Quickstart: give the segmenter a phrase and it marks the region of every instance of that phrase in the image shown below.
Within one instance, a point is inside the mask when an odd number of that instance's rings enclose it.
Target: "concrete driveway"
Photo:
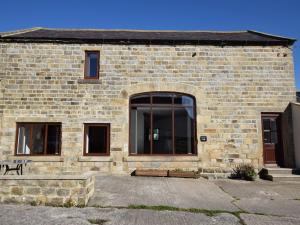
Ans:
[[[96,177],[96,188],[95,193],[89,203],[90,207],[82,208],[61,208],[38,206],[39,207],[16,205],[0,205],[0,224],[10,225],[17,224],[40,225],[38,224],[53,225],[81,224],[116,225],[186,225],[219,224],[225,225],[229,224],[236,225],[287,225],[300,224],[300,183],[278,183],[260,180],[252,182],[229,180],[221,180],[209,181],[202,179],[158,178],[101,175]],[[156,207],[161,205],[165,207]]]
[[[213,182],[213,183],[220,187],[226,193],[233,197],[236,200],[232,202],[238,207],[245,211],[252,213],[281,216],[286,216],[291,217],[300,218],[300,183],[294,182],[274,182],[262,180],[259,180],[255,182],[251,182],[234,180],[217,180]]]
[[[112,206],[116,207],[120,206],[137,205],[148,205],[152,206],[159,205],[172,206],[180,208],[198,208],[214,210],[220,210],[235,211],[240,210],[235,206],[231,202],[235,199],[223,191],[215,184],[202,178],[198,179],[167,178],[151,177],[110,176],[98,176],[96,179],[95,191],[94,195],[90,201],[88,206]]]
[[[93,224],[104,225],[214,225],[218,224],[227,225],[239,225],[239,221],[235,216],[228,214],[221,214],[211,217],[201,214],[182,212],[163,211],[139,210],[134,209],[98,208],[59,208],[38,206],[40,207],[24,206],[0,205],[0,225],[14,225],[18,224],[27,225],[89,225]]]

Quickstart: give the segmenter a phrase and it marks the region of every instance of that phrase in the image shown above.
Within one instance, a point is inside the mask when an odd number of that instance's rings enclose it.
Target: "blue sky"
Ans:
[[[0,16],[0,31],[5,31],[24,28],[37,27],[70,28],[94,28],[123,29],[168,29],[191,30],[245,30],[250,29],[300,39],[300,0],[121,0],[68,0],[25,0],[1,1]],[[297,88],[300,89],[300,44],[296,42],[294,46],[295,65],[295,69]]]

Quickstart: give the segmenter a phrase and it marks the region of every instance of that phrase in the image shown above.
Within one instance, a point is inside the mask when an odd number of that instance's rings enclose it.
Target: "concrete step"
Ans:
[[[279,164],[265,164],[265,168],[281,168],[277,165]]]
[[[300,176],[299,169],[286,168],[282,168],[278,167],[277,168],[273,167],[271,168],[265,168],[261,170],[260,175],[261,178],[273,181],[299,181],[300,183]]]
[[[273,175],[274,173],[274,175],[277,174],[289,175],[293,174],[293,169],[289,168],[265,168],[264,171],[265,169],[265,174]]]
[[[269,175],[271,174],[266,174],[262,177],[265,179],[273,181],[295,181],[300,182],[300,175],[288,174],[275,174]]]

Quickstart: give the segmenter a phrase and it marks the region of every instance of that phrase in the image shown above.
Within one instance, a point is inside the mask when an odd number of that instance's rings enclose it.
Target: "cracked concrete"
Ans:
[[[92,224],[87,220],[106,220],[105,225],[153,225],[157,224],[172,225],[202,225],[206,224],[211,225],[215,224],[234,225],[239,225],[239,219],[230,214],[221,214],[211,217],[205,215],[185,212],[160,211],[129,209],[120,209],[112,208],[108,209],[96,208],[65,208],[43,207],[21,206],[1,205],[0,210],[0,224],[11,225],[17,224],[30,225],[87,225]]]
[[[113,176],[98,176],[96,179],[96,183],[94,195],[90,201],[89,206],[97,205],[104,206],[127,206],[131,204],[140,205],[165,205],[183,208],[200,208],[214,210],[238,211],[239,209],[231,203],[235,199],[225,193],[217,186],[211,182],[205,179],[193,179],[171,178],[147,177]]]
[[[300,201],[295,199],[300,199],[300,183],[286,182],[275,182],[260,180],[253,182],[242,181],[234,180],[217,180],[212,182],[217,185],[225,192],[231,196],[235,198],[234,204],[238,207],[250,213],[256,213],[263,214],[280,216],[293,217],[300,218]]]
[[[162,224],[166,225],[209,224],[235,224],[258,225],[281,225],[300,224],[300,201],[295,199],[300,199],[300,183],[277,183],[259,180],[254,182],[239,181],[233,180],[221,180],[209,181],[202,179],[154,178],[119,176],[108,176],[104,175],[96,177],[96,185],[95,194],[88,205],[97,205],[105,208],[90,207],[82,208],[60,208],[40,206],[36,207],[20,205],[0,205],[0,224],[7,225],[20,224],[37,225],[41,224],[45,225],[70,224],[74,225],[81,224],[92,224],[88,221],[106,225],[116,224],[121,225],[125,224],[136,225],[149,225]],[[194,213],[168,210],[160,211],[141,209],[131,209],[127,206],[132,205],[166,205],[181,208],[194,208],[212,210],[223,210],[223,213],[216,213],[211,217],[201,213]],[[230,212],[245,211],[237,216]],[[119,206],[125,207],[120,210]],[[104,224],[100,221],[106,221]]]

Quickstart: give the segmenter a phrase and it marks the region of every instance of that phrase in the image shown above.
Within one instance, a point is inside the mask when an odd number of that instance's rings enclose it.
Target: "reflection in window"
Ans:
[[[131,149],[133,154],[150,154],[150,130],[151,112],[149,108],[147,107],[133,107],[131,108],[130,117],[131,122],[130,137]]]
[[[31,128],[30,125],[24,124],[25,125],[20,125],[18,128],[18,141],[17,150],[17,154],[30,154],[30,132]]]
[[[166,107],[168,108],[154,107],[152,108],[153,126],[153,144],[152,153],[155,154],[172,154],[173,152],[173,137],[172,128],[173,124],[172,117],[172,108]]]
[[[163,93],[161,94],[156,94],[152,96],[153,104],[172,104],[172,100],[173,96],[172,94],[167,94]]]
[[[131,100],[131,104],[150,104],[150,96],[144,95],[139,95],[141,96],[132,97]]]
[[[109,153],[109,124],[85,124],[85,145],[84,154],[87,155],[108,155]]]
[[[192,154],[194,151],[194,128],[193,124],[194,118],[194,114],[192,108],[176,108],[174,113],[175,119],[175,148],[176,154]]]
[[[277,120],[269,118],[265,118],[264,117],[263,122],[264,143],[271,144],[277,144],[278,142],[277,126],[276,121]]]
[[[99,52],[86,51],[88,52],[86,52],[85,73],[85,78],[88,79],[97,79],[99,76],[99,54],[100,56]]]
[[[189,106],[193,106],[194,102],[193,98],[192,98],[188,96],[178,96],[174,98],[174,104],[179,104]]]
[[[61,127],[60,125],[50,124],[48,125],[47,138],[47,149],[46,147],[47,152],[46,153],[50,155],[53,154],[57,154],[59,153],[60,141]]]
[[[130,154],[168,154],[196,154],[195,117],[194,113],[195,107],[194,98],[190,96],[176,93],[161,92],[157,92],[153,93],[145,93],[133,96],[130,100]]]
[[[33,154],[43,154],[44,152],[44,148],[45,130],[45,125],[41,124],[34,124],[32,127],[32,148]]]
[[[25,155],[56,155],[60,154],[61,130],[61,124],[43,123],[17,123],[17,134],[18,136],[17,141],[17,145],[16,154]]]

